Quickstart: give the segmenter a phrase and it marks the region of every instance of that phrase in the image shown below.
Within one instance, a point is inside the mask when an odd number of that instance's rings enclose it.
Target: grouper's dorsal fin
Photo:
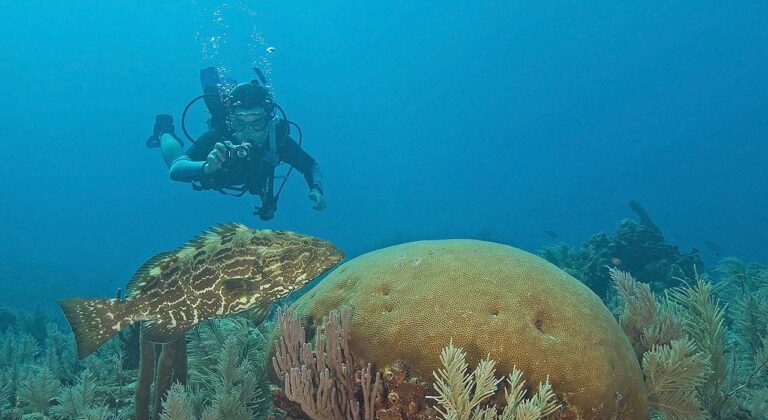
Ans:
[[[251,230],[247,226],[237,223],[226,223],[209,228],[191,240],[179,247],[177,251],[181,253],[187,253],[197,251],[213,243],[220,244],[225,244],[242,233],[250,234]]]
[[[163,252],[154,256],[141,265],[129,280],[126,289],[126,297],[129,298],[134,296],[142,291],[147,290],[153,287],[157,281],[157,276],[150,275],[150,271],[165,259],[173,254],[169,252]]]

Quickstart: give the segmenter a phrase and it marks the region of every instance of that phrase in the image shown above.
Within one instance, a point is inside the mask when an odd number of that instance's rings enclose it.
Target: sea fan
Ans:
[[[642,345],[642,340],[643,332],[646,328],[650,327],[656,314],[656,299],[648,284],[636,281],[628,272],[621,271],[615,268],[610,268],[609,273],[618,296],[621,303],[621,311],[619,315],[619,321],[621,326],[625,333],[629,338],[635,349],[636,354],[640,357],[645,350]]]
[[[497,406],[482,407],[482,405],[496,390],[501,379],[495,379],[495,362],[489,359],[480,361],[472,375],[467,373],[466,353],[460,348],[453,346],[452,342],[443,349],[440,357],[443,368],[434,373],[435,385],[438,395],[427,397],[436,400],[442,407],[437,409],[446,420],[538,420],[555,412],[559,407],[548,381],[540,385],[536,394],[529,399],[525,399],[525,383],[522,379],[523,373],[515,367],[507,379],[508,386],[505,391],[507,405],[499,416]]]
[[[502,380],[495,378],[495,361],[487,359],[480,361],[472,376],[467,373],[468,366],[465,360],[466,354],[462,349],[454,346],[452,342],[442,350],[440,358],[443,368],[434,373],[435,381],[435,387],[439,396],[433,397],[443,408],[439,410],[446,419],[467,420],[478,405],[496,391],[498,383]]]
[[[609,273],[611,277],[620,302],[619,313],[619,323],[632,344],[639,361],[643,354],[655,346],[667,344],[676,339],[682,338],[684,334],[679,307],[666,299],[658,299],[647,284],[635,280],[631,274],[611,267]]]
[[[702,392],[702,398],[711,414],[719,415],[722,404],[726,395],[724,388],[730,381],[730,374],[731,370],[726,352],[726,338],[727,328],[725,322],[726,308],[715,295],[713,285],[702,276],[696,275],[696,284],[690,287],[678,287],[669,292],[670,298],[684,308],[683,317],[685,331],[697,348],[707,356],[710,366],[710,373],[707,377]]]
[[[4,385],[0,385],[0,407],[8,403],[12,392],[12,384],[13,383],[9,382]]]
[[[163,412],[160,416],[160,420],[188,420],[196,418],[193,413],[185,388],[180,383],[174,383],[171,387],[165,399],[162,404]]]
[[[87,368],[80,374],[77,384],[66,387],[62,390],[58,397],[59,404],[51,409],[52,414],[66,418],[77,418],[84,415],[90,409],[94,407],[97,384],[95,383],[94,376]]]
[[[43,368],[23,382],[18,392],[18,397],[26,406],[27,411],[39,413],[47,413],[50,406],[50,400],[54,398],[58,394],[60,387],[60,382],[48,369]]]
[[[190,379],[185,390],[187,403],[192,413],[191,418],[211,419],[230,418],[265,418],[271,407],[265,375],[267,341],[250,318],[240,317],[231,317],[226,319],[206,321],[190,333],[188,344]]]
[[[729,288],[736,289],[739,294],[745,294],[761,288],[768,287],[768,267],[757,263],[743,263],[740,259],[733,257],[725,257],[719,263],[718,270],[721,274],[721,283],[717,286],[720,288]]]
[[[764,339],[768,336],[768,290],[765,289],[743,295],[740,299],[734,301],[731,307],[731,311],[733,322],[733,327],[739,334],[741,339],[745,345],[746,349],[752,357],[765,350],[763,343]]]
[[[688,340],[675,340],[669,345],[655,347],[644,355],[642,366],[648,389],[648,400],[653,410],[662,415],[665,419],[682,420],[694,420],[707,418],[699,402],[697,388],[706,382],[706,378],[709,372],[709,365],[706,356],[698,352],[694,344]]]

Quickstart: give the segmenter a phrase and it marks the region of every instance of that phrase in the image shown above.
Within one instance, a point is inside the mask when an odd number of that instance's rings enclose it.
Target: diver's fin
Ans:
[[[59,301],[59,303],[74,333],[79,358],[84,358],[99,348],[120,330],[127,327],[128,323],[122,324],[125,320],[125,304],[117,299],[67,299]]]
[[[178,324],[174,326],[166,322],[149,321],[141,325],[141,337],[146,340],[154,343],[163,344],[173,342],[183,337],[188,330],[194,325]]]

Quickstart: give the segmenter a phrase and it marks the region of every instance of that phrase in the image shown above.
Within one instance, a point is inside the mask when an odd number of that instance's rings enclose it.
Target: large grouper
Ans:
[[[120,330],[141,321],[142,338],[157,343],[168,343],[176,340],[201,321],[234,314],[254,308],[266,308],[274,301],[303,286],[340,262],[344,255],[336,246],[327,241],[294,232],[271,230],[253,230],[241,224],[225,224],[208,230],[174,251],[158,254],[143,264],[127,283],[125,299],[66,299],[59,302],[74,332],[79,357],[83,358],[95,351]]]

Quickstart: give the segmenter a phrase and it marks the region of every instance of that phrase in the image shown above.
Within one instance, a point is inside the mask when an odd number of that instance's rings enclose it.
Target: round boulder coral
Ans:
[[[566,416],[588,419],[648,419],[648,408],[642,374],[633,349],[615,319],[599,298],[579,281],[539,257],[509,246],[474,240],[440,240],[407,243],[375,251],[346,262],[295,303],[295,307],[310,324],[317,324],[329,311],[352,306],[351,350],[362,363],[372,362],[381,368],[402,359],[410,364],[414,375],[431,381],[433,372],[441,367],[439,357],[442,348],[450,342],[467,350],[467,360],[471,366],[487,356],[497,361],[497,375],[506,375],[515,366],[522,370],[531,389],[548,378],[564,407]]]

